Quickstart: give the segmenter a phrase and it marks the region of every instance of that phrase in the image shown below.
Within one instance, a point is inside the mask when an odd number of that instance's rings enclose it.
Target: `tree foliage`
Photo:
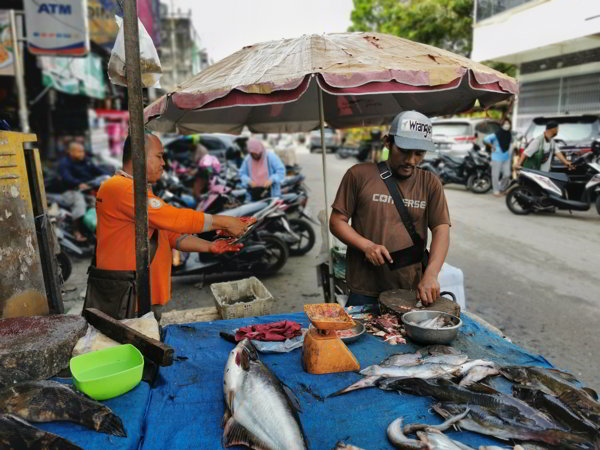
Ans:
[[[351,16],[352,24],[349,31],[375,31],[395,35],[448,50],[468,57],[471,52],[473,0],[354,0],[354,9]]]

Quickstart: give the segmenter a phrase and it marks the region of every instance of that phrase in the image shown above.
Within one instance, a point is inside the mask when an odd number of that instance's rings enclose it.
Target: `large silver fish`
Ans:
[[[296,407],[292,401],[295,397],[259,359],[255,348],[248,339],[244,339],[230,353],[224,372],[224,394],[226,409],[223,421],[224,425],[223,446],[227,447],[238,445],[244,445],[257,450],[303,450],[308,448]]]
[[[22,419],[13,415],[7,414],[0,414],[0,448],[11,449],[17,449],[28,450],[26,449],[39,450],[51,449],[60,450],[82,450],[80,447],[65,439],[52,433],[47,432],[34,427]]]
[[[20,383],[0,391],[0,411],[17,416],[31,422],[69,421],[80,424],[93,430],[104,433],[124,437],[126,433],[120,418],[104,405],[80,394],[67,385],[58,382],[47,380]]]

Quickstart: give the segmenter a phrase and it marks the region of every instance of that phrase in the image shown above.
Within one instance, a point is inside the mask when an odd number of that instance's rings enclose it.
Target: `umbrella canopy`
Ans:
[[[144,115],[148,127],[156,131],[183,133],[210,132],[239,133],[245,124],[251,131],[261,133],[310,131],[319,125],[318,97],[322,92],[325,121],[334,128],[389,124],[394,116],[402,110],[415,109],[429,116],[452,114],[470,109],[477,99],[482,106],[488,106],[517,93],[517,83],[513,78],[463,57],[441,49],[386,34],[362,32],[302,36],[298,38],[267,42],[248,46],[211,66],[146,107]]]

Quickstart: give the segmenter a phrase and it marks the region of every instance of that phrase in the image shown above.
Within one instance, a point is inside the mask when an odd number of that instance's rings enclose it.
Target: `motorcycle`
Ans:
[[[311,217],[310,213],[306,207],[307,201],[307,196],[303,194],[291,194],[283,194],[281,198],[283,202],[282,209],[286,215],[291,229],[299,238],[296,242],[289,244],[290,256],[300,256],[309,252],[313,247],[316,240],[316,236],[313,228],[309,222],[319,226],[319,223]]]
[[[438,175],[443,185],[452,183],[465,185],[467,189],[475,193],[480,194],[486,193],[492,188],[491,171],[491,166],[488,158],[472,148],[464,158],[458,158],[447,155],[442,155],[432,161],[424,161],[420,166],[423,170],[428,170]]]
[[[600,215],[600,165],[598,161],[600,154],[600,140],[595,140],[592,145],[592,151],[581,156],[572,161],[574,168],[573,173],[555,172],[545,172],[537,170],[522,168],[519,173],[517,182],[509,191],[506,197],[506,203],[509,210],[513,213],[519,215],[524,215],[534,212],[553,212],[557,209],[573,211],[588,211],[595,202],[596,210]]]
[[[281,213],[279,200],[274,200],[270,202],[257,202],[239,207],[225,212],[224,215],[238,217],[253,215],[257,220],[248,233],[237,240],[245,246],[237,253],[227,253],[218,255],[207,253],[182,253],[174,250],[172,276],[195,275],[206,275],[218,273],[247,272],[262,275],[274,274],[284,266],[289,256],[289,250],[287,244],[278,237],[267,231],[274,219],[278,219],[278,214]]]

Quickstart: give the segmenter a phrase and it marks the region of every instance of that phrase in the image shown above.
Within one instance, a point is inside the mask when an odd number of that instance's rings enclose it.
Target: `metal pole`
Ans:
[[[326,149],[324,131],[324,122],[325,124],[324,114],[323,95],[322,91],[319,87],[318,90],[319,116],[320,124],[321,144],[322,150],[322,159],[323,177],[324,193],[326,228],[326,246],[328,254],[329,268],[329,275],[330,297],[331,302],[335,302],[335,281],[333,277],[333,261],[331,253],[331,247],[329,235],[329,217],[328,210],[329,206],[327,192],[326,161]]]
[[[22,64],[21,52],[17,32],[15,11],[10,9],[9,13],[11,32],[11,36],[13,44],[13,49],[15,73],[15,77],[17,86],[19,106],[19,115],[21,127],[21,131],[29,134],[30,130],[28,119],[28,115],[26,93],[24,79],[24,70]]]
[[[129,121],[129,129],[131,140],[133,169],[136,247],[136,290],[138,306],[138,315],[142,316],[151,310],[151,296],[149,272],[149,255],[147,197],[146,157],[144,146],[144,131],[142,93],[137,8],[136,0],[125,0],[123,21],[125,42],[126,70],[127,74]]]

